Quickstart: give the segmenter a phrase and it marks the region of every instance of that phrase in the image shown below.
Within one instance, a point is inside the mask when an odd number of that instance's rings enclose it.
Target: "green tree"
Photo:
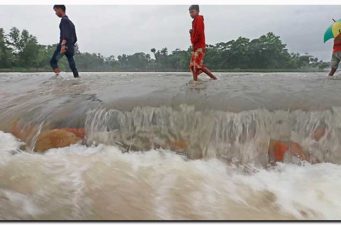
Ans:
[[[9,35],[9,39],[8,43],[11,48],[12,51],[14,56],[14,65],[18,67],[29,67],[33,68],[39,66],[38,57],[41,47],[42,46],[38,45],[37,39],[26,30],[24,30],[21,32],[15,27],[13,27],[10,31]]]
[[[308,54],[289,53],[285,45],[280,38],[271,32],[251,40],[242,36],[237,39],[206,46],[205,64],[214,70],[235,70],[242,69],[254,70],[265,69],[269,70],[290,69],[303,69],[307,70],[316,69],[323,69],[329,66],[328,64]],[[106,57],[100,54],[81,52],[77,51],[75,57],[76,62],[80,71],[187,71],[192,50],[190,46],[187,50],[176,49],[170,53],[166,47],[159,50],[153,48],[149,51],[154,55],[153,59],[150,54],[139,52],[129,55],[123,54],[116,57],[112,56]],[[4,30],[0,28],[0,68],[17,68],[46,70],[50,71],[49,61],[57,45],[39,45],[37,39],[26,30],[21,31],[14,26],[6,36]],[[69,70],[65,57],[58,63],[62,70]]]
[[[5,35],[4,31],[1,27],[0,29],[0,68],[6,68],[11,67],[12,54],[11,53],[10,48],[7,47],[7,39]]]
[[[18,60],[19,64],[25,67],[36,67],[39,65],[38,58],[41,46],[39,46],[36,37],[33,36],[29,34],[27,30],[23,30],[21,34],[20,43],[21,48],[19,53],[18,56]]]

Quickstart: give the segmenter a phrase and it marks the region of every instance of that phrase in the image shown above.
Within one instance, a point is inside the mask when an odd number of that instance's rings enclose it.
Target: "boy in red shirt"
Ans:
[[[210,78],[215,80],[217,79],[212,73],[203,63],[206,47],[205,39],[204,24],[204,20],[203,16],[199,15],[199,5],[191,5],[189,8],[189,12],[191,17],[193,18],[192,27],[189,32],[190,32],[192,47],[192,54],[190,64],[190,69],[193,75],[193,80],[196,81],[198,80],[198,76],[203,72],[207,74]]]
[[[337,70],[339,64],[341,60],[341,34],[339,34],[334,40],[333,51],[331,63],[331,70],[329,74],[329,76],[333,76],[334,74]]]

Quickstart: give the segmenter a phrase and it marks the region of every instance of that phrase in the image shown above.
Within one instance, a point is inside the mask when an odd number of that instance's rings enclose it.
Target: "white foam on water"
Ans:
[[[271,169],[252,168],[247,170],[228,165],[216,159],[204,160],[187,160],[183,157],[167,150],[153,150],[142,152],[122,153],[117,147],[101,145],[92,147],[77,145],[59,149],[51,149],[44,154],[40,154],[16,151],[21,144],[12,135],[0,132],[0,219],[340,219],[341,203],[341,166],[327,163],[300,166],[287,164],[281,164]]]
[[[19,148],[21,144],[14,136],[8,133],[4,133],[3,131],[0,131],[0,149],[3,155],[4,150],[5,151],[11,151],[15,150]]]

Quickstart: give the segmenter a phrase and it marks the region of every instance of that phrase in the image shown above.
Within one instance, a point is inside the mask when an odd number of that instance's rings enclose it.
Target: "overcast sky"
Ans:
[[[73,5],[67,7],[67,14],[76,26],[80,51],[98,52],[106,56],[132,53],[141,51],[148,52],[154,47],[158,50],[166,46],[170,51],[177,48],[186,49],[190,45],[188,31],[191,25],[191,19],[188,14],[188,5],[170,6],[157,5],[153,6],[119,6],[115,5],[103,6],[85,6]],[[218,6],[201,5],[201,13],[205,16],[206,38],[208,44],[213,44],[219,42],[225,42],[240,36],[254,38],[271,31],[280,36],[291,52],[308,53],[329,61],[333,42],[323,43],[323,35],[326,29],[331,23],[332,18],[341,19],[341,6],[234,6],[230,5]],[[8,6],[0,5],[0,26],[8,32],[11,27],[15,26],[21,29],[26,29],[38,38],[39,42],[43,44],[52,44],[58,42],[59,28],[59,19],[55,16],[51,6]]]

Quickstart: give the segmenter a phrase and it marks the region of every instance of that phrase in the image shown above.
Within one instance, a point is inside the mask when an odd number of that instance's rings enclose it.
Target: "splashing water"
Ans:
[[[203,160],[187,160],[181,156],[167,150],[153,150],[146,152],[137,152],[123,153],[113,146],[100,145],[96,147],[89,147],[75,145],[61,149],[51,149],[45,154],[32,154],[18,150],[20,144],[12,135],[0,132],[0,219],[7,219],[197,219],[339,219],[341,204],[339,192],[341,185],[341,166],[327,163],[301,166],[286,164],[282,164],[270,169],[249,168],[245,169],[227,165],[217,159]]]
[[[341,153],[339,148],[341,139],[341,92],[334,92],[341,87],[340,81],[322,79],[322,74],[223,74],[218,82],[203,82],[199,88],[187,85],[189,74],[102,74],[82,74],[81,80],[65,79],[48,79],[50,74],[0,74],[0,219],[122,219],[131,220],[190,219],[340,219],[341,203],[340,191],[341,185]],[[51,148],[42,155],[32,151],[40,134],[58,128],[85,128],[84,145],[78,144],[62,148]],[[283,163],[270,164],[269,147],[272,140],[295,143],[302,147],[312,164],[299,161],[294,157],[286,157]]]
[[[268,148],[270,139],[289,140],[297,142],[305,148],[316,161],[323,162],[341,163],[341,154],[339,150],[341,122],[341,108],[335,108],[331,110],[311,112],[295,111],[280,111],[256,110],[233,113],[213,110],[197,111],[194,107],[183,105],[176,109],[169,107],[138,107],[130,111],[122,111],[111,109],[97,109],[89,112],[85,123],[88,136],[87,140],[89,144],[95,143],[112,144],[123,146],[125,150],[148,150],[156,147],[171,148],[192,158],[218,158],[228,162],[266,166],[268,162]],[[314,140],[314,131],[322,127],[326,133],[318,140]]]

